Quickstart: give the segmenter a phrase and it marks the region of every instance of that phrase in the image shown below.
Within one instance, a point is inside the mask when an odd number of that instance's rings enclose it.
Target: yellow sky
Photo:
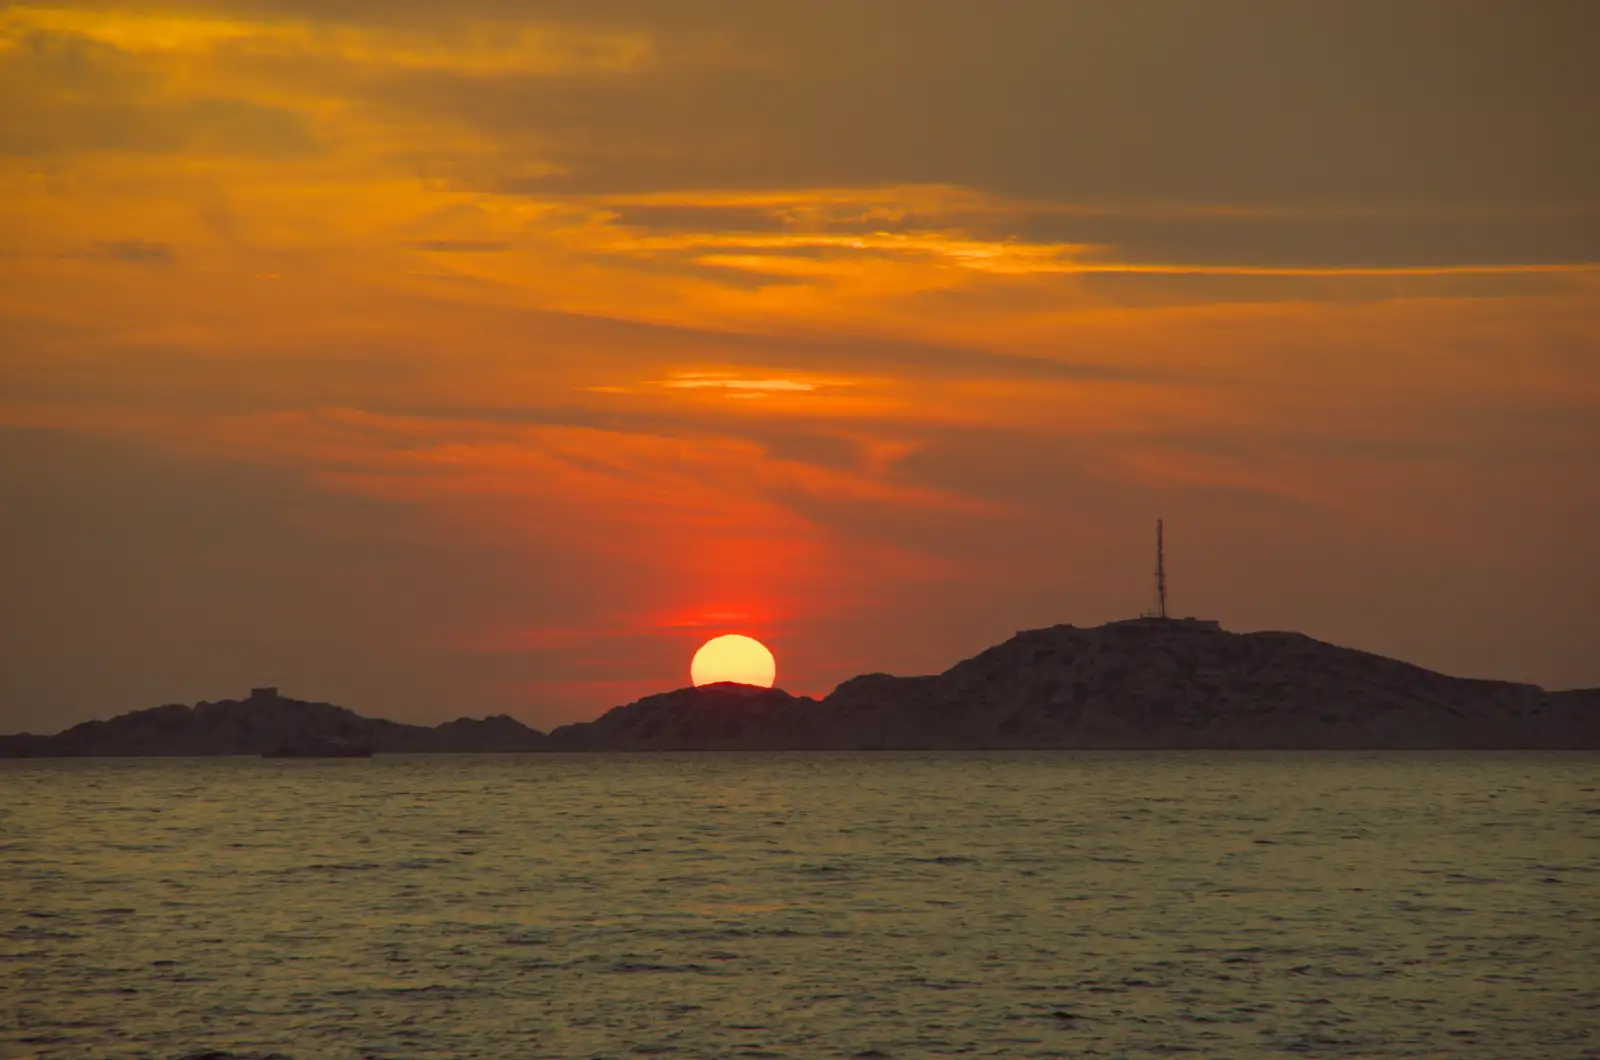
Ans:
[[[784,686],[817,694],[859,670],[937,670],[1022,626],[1119,618],[1144,605],[1149,523],[1169,518],[1180,606],[1238,627],[1285,626],[1447,670],[1565,685],[1597,682],[1594,517],[1600,514],[1600,177],[1595,76],[1580,46],[1588,9],[1559,3],[1456,15],[1442,34],[1428,5],[1331,13],[1233,4],[1086,5],[604,3],[215,2],[10,7],[0,14],[0,415],[7,455],[9,628],[0,728],[51,725],[157,700],[228,696],[252,682],[404,717],[505,710],[544,725],[681,683],[697,639],[734,629],[772,642]]]

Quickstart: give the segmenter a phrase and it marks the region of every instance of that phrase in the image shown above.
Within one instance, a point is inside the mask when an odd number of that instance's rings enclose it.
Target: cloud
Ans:
[[[561,76],[633,71],[650,64],[654,50],[648,34],[557,21],[510,18],[491,20],[434,19],[430,25],[342,20],[325,8],[289,18],[220,11],[213,17],[162,9],[97,8],[88,4],[50,6],[21,4],[0,13],[0,33],[7,36],[54,35],[88,39],[128,55],[151,56],[168,62],[207,59],[250,65],[284,60],[298,65],[302,73],[310,61],[355,68],[419,71],[453,71],[483,75],[510,73]]]
[[[1344,210],[1309,207],[1284,211],[1170,214],[1123,211],[1098,215],[1092,211],[1041,210],[1017,217],[1016,234],[1030,240],[1075,242],[1107,248],[1097,256],[1111,265],[1117,262],[1160,263],[1175,267],[1251,267],[1295,271],[1387,271],[1468,268],[1490,271],[1532,264],[1573,266],[1600,264],[1600,205],[1590,207],[1506,209],[1430,209]]]
[[[473,3],[450,6],[224,2],[178,11],[19,7],[7,17],[12,30],[81,34],[130,53],[242,71],[290,92],[295,81],[408,122],[452,126],[490,145],[508,180],[528,161],[541,161],[540,194],[563,194],[694,188],[781,188],[944,183],[1027,200],[1257,204],[1591,203],[1600,178],[1600,152],[1592,138],[1597,76],[1582,45],[1595,28],[1593,10],[1581,3],[1546,2],[1465,12],[1438,2],[1332,11],[1224,1],[1202,10],[1141,2],[1104,8],[1011,1],[979,9],[955,0],[855,5]]]
[[[493,253],[505,251],[512,247],[509,241],[432,239],[407,241],[404,245],[409,249],[433,253]]]
[[[777,378],[741,378],[702,372],[685,372],[666,380],[654,381],[651,385],[672,389],[687,390],[715,390],[730,391],[739,396],[757,396],[773,394],[813,393],[822,388],[850,384],[830,381]]]
[[[899,184],[930,180],[1029,199],[1244,203],[1591,202],[1600,154],[1583,132],[1594,116],[1595,73],[1576,43],[1594,29],[1592,12],[1572,3],[1470,12],[1423,2],[1403,10],[1313,11],[1231,2],[1195,9],[1137,3],[1110,8],[1020,3],[982,9],[936,2],[845,11],[833,4],[792,10],[768,5],[722,10],[718,26],[753,58],[744,65],[658,72],[629,83],[577,83],[557,93],[525,94],[515,82],[462,84],[404,95],[407,105],[440,111],[496,134],[542,129],[560,167],[541,184],[549,192]],[[650,15],[635,7],[632,15],[666,37],[694,20],[693,14]],[[609,130],[603,141],[583,135],[595,127]]]
[[[303,115],[275,105],[222,95],[181,96],[169,92],[159,71],[118,48],[79,34],[32,31],[1,39],[9,46],[0,49],[0,92],[9,102],[0,115],[0,153],[31,156],[87,151],[174,152],[188,151],[266,157],[298,157],[317,151],[317,141]]]
[[[617,204],[613,217],[616,223],[624,227],[671,231],[702,232],[769,232],[782,230],[788,226],[788,220],[766,205],[726,205],[713,201],[707,202]]]
[[[169,265],[174,257],[171,247],[164,243],[135,239],[115,241],[98,241],[68,253],[65,257],[151,265]]]

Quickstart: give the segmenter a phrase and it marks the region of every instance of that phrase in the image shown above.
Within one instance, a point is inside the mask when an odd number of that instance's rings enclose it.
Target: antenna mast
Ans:
[[[1164,558],[1163,520],[1158,518],[1156,522],[1156,561],[1155,576],[1157,603],[1157,617],[1167,619],[1167,593]]]

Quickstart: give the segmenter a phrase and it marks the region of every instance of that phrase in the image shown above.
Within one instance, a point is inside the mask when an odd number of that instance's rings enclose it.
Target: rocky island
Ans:
[[[343,707],[280,696],[276,688],[258,688],[247,699],[168,705],[123,714],[109,720],[84,722],[52,736],[22,734],[0,737],[0,757],[63,757],[257,755],[271,757],[369,757],[374,753],[443,753],[540,750],[546,747],[546,736],[505,715],[476,720],[465,718],[430,727],[365,717]]]
[[[1145,618],[1085,629],[1064,625],[1024,632],[940,674],[913,678],[874,674],[849,679],[820,701],[744,686],[709,686],[648,697],[589,722],[555,729],[550,743],[560,749],[934,749],[1069,748],[1094,749],[1382,749],[1600,748],[1600,689],[1549,693],[1537,686],[1449,677],[1397,661],[1283,632],[1234,634],[1207,622]]]
[[[392,752],[736,750],[1124,749],[1600,749],[1600,688],[1553,692],[1528,684],[1450,677],[1402,662],[1284,632],[1231,633],[1208,621],[1138,618],[1085,629],[1066,625],[1025,631],[937,675],[906,677],[872,674],[849,679],[821,700],[740,684],[707,685],[649,696],[592,720],[541,733],[505,716],[425,727],[362,717],[337,706],[280,698],[274,690],[260,690],[248,700],[161,707],[76,726],[54,736],[0,736],[0,756],[258,754],[294,741],[334,740]]]

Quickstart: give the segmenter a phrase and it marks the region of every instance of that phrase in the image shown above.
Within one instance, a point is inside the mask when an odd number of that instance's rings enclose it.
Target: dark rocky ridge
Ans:
[[[1235,635],[1210,623],[1184,620],[1131,620],[1083,630],[1068,625],[1026,631],[938,675],[905,678],[876,673],[847,680],[820,702],[773,691],[714,685],[648,697],[590,722],[555,729],[550,740],[556,749],[992,749],[1015,748],[1151,749],[1180,748],[1325,749],[1600,749],[1600,689],[1550,693],[1531,685],[1450,677],[1394,660],[1279,631]]]
[[[725,682],[655,694],[613,709],[596,720],[559,727],[550,733],[551,748],[560,750],[806,749],[816,746],[813,721],[820,702],[810,697],[795,697],[782,690]]]
[[[285,698],[274,694],[253,694],[249,699],[199,703],[195,707],[173,704],[127,713],[105,721],[87,721],[50,737],[27,734],[0,736],[0,756],[19,757],[179,756],[186,755],[260,755],[291,747],[341,744],[384,752],[430,753],[543,750],[546,736],[505,715],[478,720],[464,718],[432,727],[368,718],[336,705]]]
[[[1600,749],[1600,689],[1549,692],[1532,685],[1450,677],[1397,661],[1283,632],[1234,634],[1207,623],[1179,620],[1135,620],[1086,629],[1062,626],[1026,631],[938,675],[911,677],[871,674],[847,680],[821,701],[776,690],[729,684],[679,689],[615,708],[594,721],[560,727],[547,736],[504,716],[475,721],[464,718],[431,728],[362,717],[342,708],[278,697],[161,707],[79,725],[55,736],[0,736],[0,756],[259,754],[292,740],[333,740],[369,746],[380,752],[1078,748],[1089,749]]]

